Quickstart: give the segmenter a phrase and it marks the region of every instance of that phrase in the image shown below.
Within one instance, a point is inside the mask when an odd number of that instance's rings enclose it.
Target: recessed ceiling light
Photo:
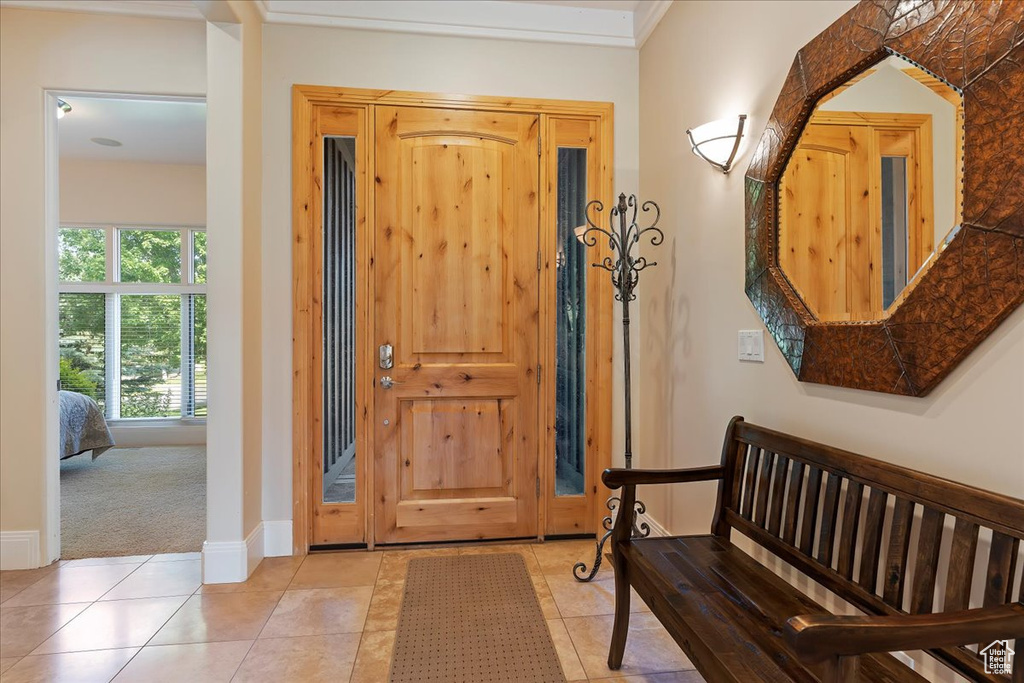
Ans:
[[[100,137],[94,137],[90,139],[94,143],[102,146],[115,147],[120,147],[123,143],[117,140],[108,138]]]

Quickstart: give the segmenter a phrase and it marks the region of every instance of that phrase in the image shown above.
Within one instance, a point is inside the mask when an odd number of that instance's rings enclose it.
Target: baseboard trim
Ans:
[[[263,549],[265,557],[291,556],[293,552],[292,547],[292,528],[293,524],[291,520],[263,521],[263,538],[264,544]]]
[[[667,529],[654,519],[647,513],[645,513],[638,516],[637,522],[638,526],[642,523],[646,523],[650,529],[650,536],[655,537],[664,537],[670,535]]]
[[[203,545],[202,555],[203,583],[208,584],[244,582],[248,576],[248,550],[246,541],[217,542],[205,541]]]
[[[0,570],[15,570],[32,569],[40,567],[40,531],[5,531],[0,533]]]

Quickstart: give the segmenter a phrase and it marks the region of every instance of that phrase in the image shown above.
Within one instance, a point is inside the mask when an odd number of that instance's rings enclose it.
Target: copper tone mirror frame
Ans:
[[[800,381],[912,396],[926,395],[1024,300],[1024,1],[1006,0],[1002,2],[939,0],[863,0],[798,52],[746,174],[746,293]],[[785,165],[818,98],[895,51],[963,92],[965,112],[963,226],[887,320],[860,323],[818,322],[806,307],[778,266],[777,188]]]

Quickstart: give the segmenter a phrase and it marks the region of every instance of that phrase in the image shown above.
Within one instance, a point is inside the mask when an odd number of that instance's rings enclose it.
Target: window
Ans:
[[[202,228],[157,228],[130,226],[82,227],[65,226],[60,229],[58,251],[60,372],[61,388],[89,395],[99,403],[108,419],[147,418],[204,418],[206,414],[206,234]]]

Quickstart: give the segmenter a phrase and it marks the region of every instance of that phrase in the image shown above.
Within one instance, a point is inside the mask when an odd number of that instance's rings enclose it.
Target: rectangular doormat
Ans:
[[[523,558],[518,554],[482,554],[417,558],[410,560],[396,636],[390,674],[390,683],[480,683],[499,682],[564,683],[565,678]]]

